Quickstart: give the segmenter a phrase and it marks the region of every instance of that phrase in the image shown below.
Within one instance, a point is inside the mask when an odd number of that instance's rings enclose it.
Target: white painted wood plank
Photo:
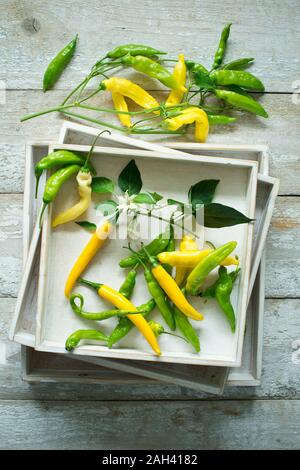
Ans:
[[[206,398],[208,395],[176,386],[160,384],[136,385],[111,385],[107,384],[97,385],[58,383],[42,383],[31,385],[21,381],[20,346],[7,340],[7,336],[11,318],[15,305],[15,299],[1,299],[0,301],[0,399],[38,399],[45,400],[49,399],[86,400],[177,400],[189,400],[197,398]],[[226,388],[223,398],[230,399],[238,399],[294,398],[300,399],[300,386],[299,382],[300,364],[296,357],[300,358],[300,346],[295,342],[300,340],[300,319],[298,313],[300,309],[300,299],[285,300],[277,299],[267,299],[264,321],[264,337],[263,360],[262,385],[258,387],[232,387]]]
[[[79,33],[79,41],[76,56],[57,85],[60,88],[68,88],[78,83],[89,70],[91,66],[110,49],[122,43],[146,43],[158,48],[164,48],[174,57],[180,52],[184,52],[188,58],[199,60],[210,67],[222,27],[229,21],[233,22],[228,55],[228,60],[240,57],[256,57],[256,62],[253,71],[265,82],[267,91],[291,92],[292,82],[298,77],[299,63],[298,43],[300,38],[299,23],[300,18],[299,3],[295,0],[268,3],[257,0],[243,2],[240,8],[232,8],[232,0],[223,0],[221,8],[218,0],[204,1],[196,0],[183,6],[180,0],[167,0],[163,2],[144,0],[138,2],[110,0],[99,1],[89,0],[87,8],[83,8],[81,1],[64,2],[52,0],[51,5],[39,0],[28,0],[24,2],[14,2],[2,0],[2,34],[6,44],[0,59],[0,78],[7,80],[8,88],[31,89],[37,88],[41,89],[43,72],[57,52],[74,37],[75,33]],[[148,81],[148,86],[157,87],[157,83]]]
[[[100,401],[74,402],[63,401],[54,402],[48,401],[40,402],[8,401],[0,402],[1,421],[0,426],[1,441],[0,448],[7,449],[143,449],[292,449],[298,449],[300,445],[299,423],[300,415],[300,400],[286,401],[282,400],[266,401],[253,401],[163,402],[114,402],[104,403]],[[255,432],[252,431],[255,422]]]
[[[270,175],[280,179],[280,194],[287,195],[300,195],[299,180],[300,174],[299,137],[300,119],[299,106],[293,105],[290,95],[277,95],[269,94],[262,97],[262,102],[270,114],[270,119],[264,120],[248,115],[241,116],[238,122],[231,126],[215,126],[208,138],[208,143],[225,144],[268,144],[270,148]],[[9,91],[7,95],[7,106],[0,106],[0,162],[2,170],[0,177],[0,192],[22,192],[23,186],[25,142],[39,140],[57,140],[62,120],[56,115],[52,114],[23,123],[19,122],[20,117],[28,113],[49,107],[62,101],[64,95],[62,91],[54,92],[50,95],[37,91]],[[110,98],[107,93],[98,101],[104,106],[111,106]],[[109,121],[114,120],[110,114]]]

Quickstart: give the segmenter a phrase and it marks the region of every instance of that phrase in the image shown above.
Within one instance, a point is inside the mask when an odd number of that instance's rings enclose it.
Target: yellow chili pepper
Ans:
[[[112,92],[112,98],[114,105],[115,109],[119,111],[128,112],[128,108],[127,104],[123,95],[117,92]],[[118,117],[121,123],[125,126],[129,128],[132,124],[131,123],[130,115],[122,114],[118,114]]]
[[[193,267],[196,265],[210,253],[214,250],[210,249],[207,249],[205,250],[200,250],[189,252],[178,251],[168,252],[163,252],[158,255],[158,258],[161,263],[167,263],[173,266],[187,267]]]
[[[66,282],[65,289],[65,295],[68,299],[71,292],[77,280],[93,258],[103,245],[108,237],[111,231],[113,226],[106,220],[96,231],[92,236],[87,244],[84,248],[72,268]]]
[[[153,275],[161,287],[178,309],[187,316],[195,320],[203,320],[203,315],[196,310],[188,301],[176,283],[172,276],[168,274],[162,266],[156,263],[151,270]]]
[[[174,267],[194,268],[197,264],[215,250],[211,249],[204,249],[206,250],[188,251],[183,251],[163,252],[157,255],[158,258],[161,263],[168,264]],[[233,257],[228,257],[219,264],[225,266],[234,265],[238,265],[239,263],[237,259]]]
[[[154,97],[153,97],[146,91],[138,85],[125,78],[111,77],[111,78],[103,80],[101,86],[106,90],[110,91],[114,93],[116,92],[131,99],[136,103],[145,109],[149,109],[159,107],[159,104]],[[155,112],[159,114],[159,110]]]
[[[190,251],[194,251],[198,250],[198,247],[196,242],[194,238],[189,235],[185,234],[182,239],[180,243],[180,251],[183,252]],[[182,285],[186,277],[189,273],[189,268],[177,266],[176,271],[175,282],[180,286]]]
[[[179,54],[178,58],[178,62],[176,64],[174,68],[173,75],[176,80],[181,87],[180,89],[171,91],[166,101],[166,106],[170,106],[178,104],[181,102],[184,95],[184,87],[186,80],[186,66],[184,56],[184,54]]]
[[[143,249],[149,260],[151,265],[151,270],[152,274],[160,286],[178,309],[187,316],[195,320],[203,320],[203,315],[196,310],[188,301],[183,293],[176,283],[172,276],[160,265],[154,257],[149,254],[145,247]]]
[[[90,172],[83,171],[79,171],[77,175],[78,189],[80,201],[72,207],[65,211],[61,213],[56,217],[52,223],[52,228],[57,226],[68,222],[74,220],[84,213],[88,208],[91,201],[91,187],[92,177]]]
[[[119,292],[108,286],[103,284],[99,284],[98,295],[104,299],[110,302],[119,309],[124,310],[124,309],[136,312],[137,308],[124,296]],[[127,316],[143,335],[157,355],[161,355],[160,347],[159,346],[155,335],[149,324],[144,317],[140,314],[128,314]]]
[[[179,115],[171,118],[167,118],[164,122],[167,128],[174,131],[185,125],[195,123],[195,139],[201,142],[205,142],[209,131],[209,123],[207,115],[202,109],[195,107],[190,107],[181,111]]]

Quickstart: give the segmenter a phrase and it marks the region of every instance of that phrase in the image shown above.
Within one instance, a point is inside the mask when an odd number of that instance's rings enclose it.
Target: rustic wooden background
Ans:
[[[138,2],[110,0],[70,0],[45,2],[41,0],[1,0],[0,41],[0,78],[6,87],[6,104],[0,104],[0,315],[0,448],[91,448],[163,448],[209,449],[214,448],[280,448],[295,449],[300,447],[300,353],[297,361],[292,361],[293,348],[300,348],[300,322],[300,276],[300,212],[299,197],[300,159],[299,155],[300,105],[292,102],[293,83],[300,78],[300,6],[298,0],[232,0],[214,1],[142,0]],[[261,387],[227,389],[222,400],[169,385],[128,386],[56,384],[29,385],[20,379],[20,347],[7,341],[7,331],[15,304],[22,267],[22,200],[24,169],[24,145],[29,140],[56,138],[61,122],[57,116],[49,116],[20,125],[19,118],[24,114],[60,102],[65,93],[82,78],[96,58],[119,43],[147,43],[175,54],[183,50],[189,58],[197,58],[206,64],[213,53],[222,26],[229,21],[233,22],[229,57],[256,56],[255,71],[265,83],[267,91],[262,100],[270,115],[268,122],[249,116],[231,128],[214,132],[208,142],[243,143],[261,143],[270,145],[270,174],[281,179],[280,191],[267,244],[266,302],[263,374]],[[55,90],[44,95],[42,91],[42,74],[50,58],[78,32],[80,39],[76,56]]]

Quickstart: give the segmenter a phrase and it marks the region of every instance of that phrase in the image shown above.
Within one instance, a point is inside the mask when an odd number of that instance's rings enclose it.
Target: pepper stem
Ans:
[[[84,165],[81,170],[84,171],[89,171],[88,164],[89,160],[92,155],[94,148],[98,139],[103,133],[108,132],[110,136],[111,132],[108,130],[104,130],[100,132],[99,133],[95,138],[92,144],[86,159]]]
[[[179,335],[174,334],[174,333],[164,331],[160,334],[165,334],[173,336],[181,339],[188,343],[188,341],[183,337]]]
[[[146,266],[139,253],[131,248],[130,243],[129,243],[127,247],[125,246],[122,248],[127,249],[132,253],[138,258],[139,262],[137,263],[136,264],[133,269],[135,269],[141,264],[145,270],[146,268]]]
[[[142,249],[145,253],[148,259],[152,266],[155,266],[159,264],[153,256],[151,256],[145,246],[142,243]]]
[[[94,290],[98,291],[103,284],[102,283],[98,283],[81,278],[79,278],[78,281],[81,284],[86,285],[93,288]]]
[[[42,226],[43,216],[46,209],[48,205],[48,203],[43,203],[43,204],[39,218],[39,228],[43,227]]]

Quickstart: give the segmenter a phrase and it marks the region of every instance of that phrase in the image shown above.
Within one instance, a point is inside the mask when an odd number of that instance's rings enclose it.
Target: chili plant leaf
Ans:
[[[104,177],[94,177],[92,180],[91,188],[92,186],[92,192],[99,193],[110,193],[114,191],[114,182],[108,178]]]
[[[100,210],[103,215],[113,221],[117,221],[119,214],[118,205],[115,201],[111,200],[106,200],[101,202],[96,206],[96,210]]]
[[[82,227],[90,232],[94,232],[96,229],[96,224],[92,223],[88,221],[77,221],[79,222],[74,222],[81,227]]]
[[[141,189],[143,184],[139,170],[134,160],[131,160],[122,171],[119,176],[118,180],[118,184],[120,188],[123,192],[127,191],[130,196],[134,194],[138,194]]]
[[[205,205],[211,203],[215,194],[216,188],[220,180],[203,180],[193,185],[192,185],[188,193],[189,201],[192,205],[194,209],[198,205]]]
[[[202,89],[211,90],[215,89],[215,86],[213,81],[208,74],[207,74],[201,70],[195,70],[197,71],[193,71],[194,81],[197,86]]]
[[[233,208],[228,206],[216,203],[211,203],[204,206],[204,226],[210,228],[217,228],[226,227],[252,222],[250,221],[254,220],[249,218],[240,212]]]
[[[148,193],[139,193],[136,197],[135,195],[134,202],[137,203],[145,204],[149,204],[153,205],[154,204],[163,198],[163,197],[156,193],[152,193],[146,192]]]

